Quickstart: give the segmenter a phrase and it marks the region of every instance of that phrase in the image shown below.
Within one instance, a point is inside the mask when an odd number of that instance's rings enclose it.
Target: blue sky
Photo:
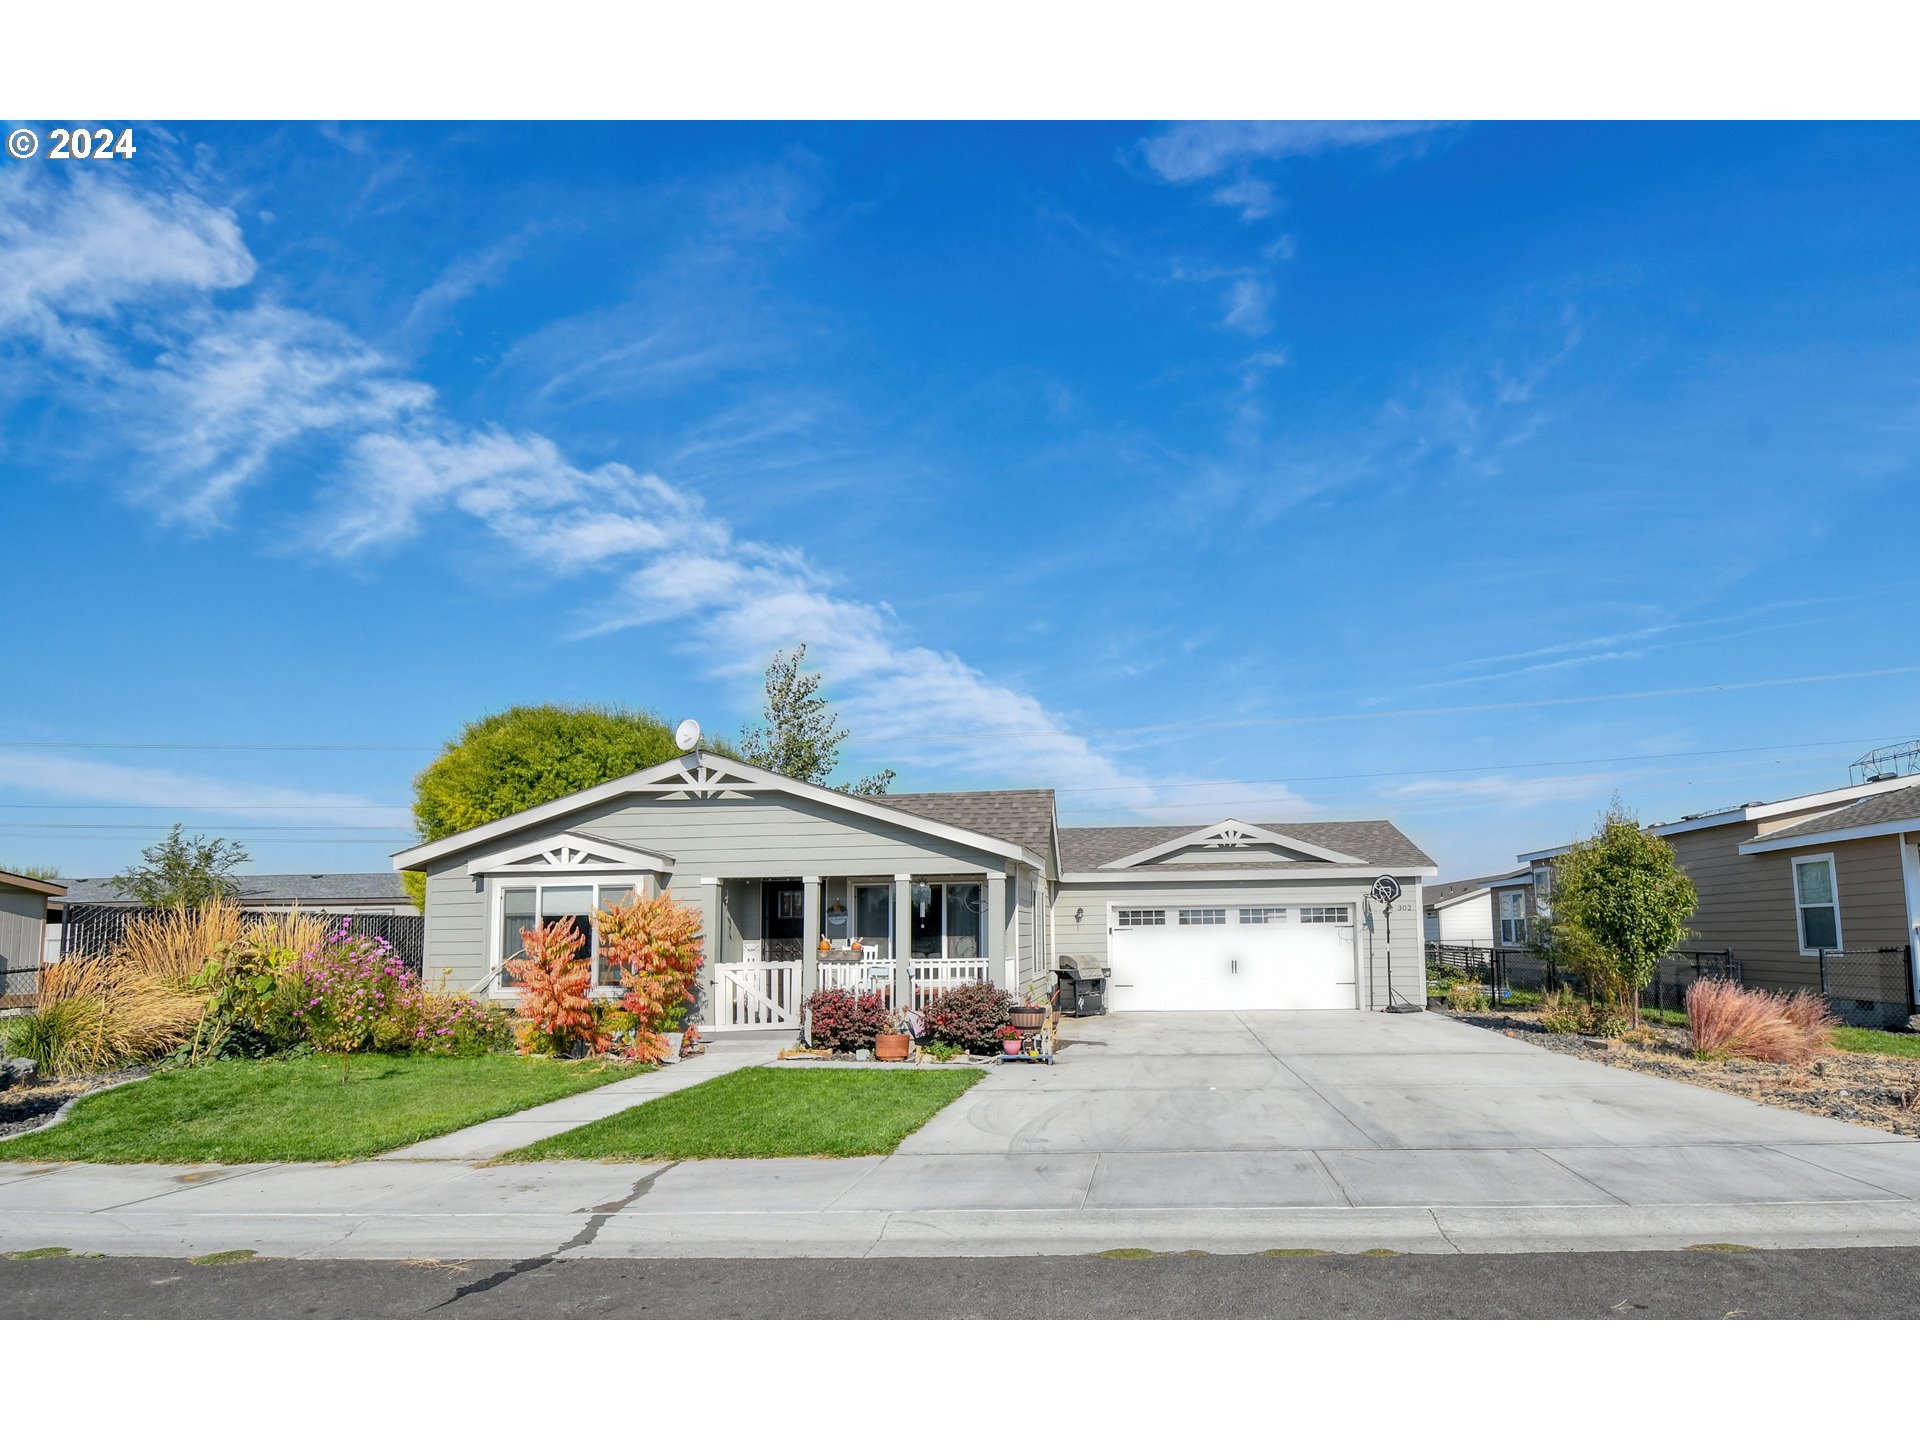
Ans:
[[[259,870],[378,868],[404,840],[410,776],[462,722],[516,701],[618,701],[733,732],[757,710],[759,672],[775,646],[804,639],[855,734],[847,773],[893,765],[904,789],[1053,784],[1067,822],[1392,817],[1457,875],[1584,831],[1614,793],[1648,819],[1841,784],[1855,754],[1920,730],[1920,674],[1914,641],[1916,456],[1920,441],[1920,129],[1862,125],[205,125],[140,126],[132,161],[0,163],[0,600],[31,661],[0,685],[0,860],[107,874],[172,821],[244,839]]]

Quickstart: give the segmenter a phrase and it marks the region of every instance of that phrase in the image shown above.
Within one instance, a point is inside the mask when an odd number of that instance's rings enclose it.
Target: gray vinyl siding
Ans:
[[[708,877],[723,881],[823,877],[823,911],[836,881],[852,877],[888,880],[898,873],[933,879],[978,879],[987,871],[1012,870],[1012,862],[956,842],[833,809],[800,796],[759,792],[738,800],[698,800],[627,796],[446,856],[428,867],[426,969],[430,981],[446,972],[448,988],[463,990],[486,985],[490,962],[487,886],[465,873],[470,859],[572,831],[673,858],[674,867],[664,880],[669,894],[702,910],[709,962],[738,955],[742,940],[758,937],[759,907],[747,886],[723,885],[722,914],[709,913]]]
[[[1322,880],[1237,882],[1182,882],[1178,877],[1158,874],[1124,883],[1063,883],[1052,905],[1055,953],[1092,955],[1105,964],[1108,956],[1108,905],[1116,904],[1195,906],[1248,903],[1270,905],[1344,904],[1352,907],[1358,946],[1358,969],[1363,991],[1372,973],[1370,1008],[1383,1008],[1397,998],[1424,1005],[1426,988],[1421,910],[1421,883],[1417,877],[1400,876],[1404,895],[1394,908],[1390,951],[1386,926],[1376,905],[1369,966],[1369,934],[1362,919],[1369,883]]]
[[[0,971],[36,970],[41,964],[44,941],[46,898],[42,894],[0,887]],[[14,975],[3,988],[16,992],[33,990],[29,977]]]
[[[1887,836],[1822,844],[1816,835],[1801,849],[1742,856],[1737,847],[1765,832],[1759,823],[1741,822],[1667,836],[1699,895],[1698,903],[1687,923],[1693,936],[1683,943],[1687,949],[1732,949],[1747,984],[1774,989],[1819,988],[1819,957],[1801,955],[1792,874],[1793,858],[1833,854],[1842,944],[1850,951],[1908,944],[1906,903],[1897,836]],[[1804,820],[1804,814],[1774,822],[1774,828]],[[1904,992],[1885,996],[1886,1001],[1904,1004]]]

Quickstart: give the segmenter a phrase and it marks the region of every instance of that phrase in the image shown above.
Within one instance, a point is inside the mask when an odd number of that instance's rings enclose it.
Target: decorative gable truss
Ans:
[[[1361,865],[1366,863],[1362,859],[1240,821],[1228,819],[1214,825],[1106,863],[1102,870],[1125,869],[1154,862],[1187,849],[1205,849],[1219,852],[1223,859],[1232,860],[1233,852],[1254,847],[1272,847],[1331,864]]]
[[[640,850],[597,837],[568,831],[559,835],[527,840],[515,847],[476,858],[465,867],[470,875],[569,872],[587,873],[648,871],[664,874],[672,872],[673,858]]]
[[[770,784],[749,770],[733,768],[724,758],[701,752],[660,767],[662,772],[640,788],[639,792],[660,800],[719,799],[747,799],[747,792],[789,788]]]

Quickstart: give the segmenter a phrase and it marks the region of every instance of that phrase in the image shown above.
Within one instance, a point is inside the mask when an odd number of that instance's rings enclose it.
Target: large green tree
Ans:
[[[1635,1027],[1639,1024],[1639,994],[1652,981],[1661,960],[1688,934],[1685,922],[1697,905],[1697,890],[1680,865],[1670,844],[1645,829],[1616,803],[1603,815],[1593,836],[1574,845],[1553,862],[1552,925],[1568,952],[1619,1001],[1629,1006]]]
[[[197,907],[234,893],[238,887],[230,872],[250,859],[248,852],[237,842],[203,836],[184,837],[182,825],[175,823],[166,839],[144,849],[141,863],[113,877],[115,885],[146,905]]]
[[[513,707],[469,723],[415,779],[414,819],[421,842],[439,839],[668,760],[680,753],[669,721],[646,711],[596,706],[574,707],[551,705]],[[408,871],[404,878],[416,905],[424,905],[424,876]],[[724,741],[707,741],[704,748],[731,754]]]
[[[838,726],[837,714],[820,693],[821,674],[802,670],[807,648],[803,643],[791,651],[777,652],[766,670],[763,724],[747,726],[742,738],[741,759],[811,784],[825,785],[838,765],[840,748],[850,732]],[[850,794],[868,795],[885,793],[896,773],[889,768],[840,786]]]

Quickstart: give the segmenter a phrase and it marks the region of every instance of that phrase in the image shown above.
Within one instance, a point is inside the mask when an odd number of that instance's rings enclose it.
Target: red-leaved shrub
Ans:
[[[1009,1011],[1014,997],[988,982],[976,982],[949,989],[934,996],[924,1009],[930,1041],[959,1045],[973,1053],[988,1053],[1000,1048],[994,1033],[1009,1023]]]
[[[1837,1022],[1820,996],[1804,991],[1788,996],[1743,987],[1728,980],[1704,980],[1693,985],[1686,994],[1688,1025],[1695,1057],[1709,1060],[1746,1059],[1794,1064],[1804,1063],[1828,1046]]]
[[[581,953],[582,937],[571,918],[522,930],[523,954],[503,967],[521,991],[515,1034],[521,1051],[566,1057],[578,1041],[597,1053],[606,1043],[589,997],[590,965]]]
[[[816,1047],[846,1052],[872,1048],[876,1037],[891,1030],[888,1008],[878,994],[855,994],[844,989],[828,988],[816,991],[807,1002],[810,1015],[812,1044]]]

